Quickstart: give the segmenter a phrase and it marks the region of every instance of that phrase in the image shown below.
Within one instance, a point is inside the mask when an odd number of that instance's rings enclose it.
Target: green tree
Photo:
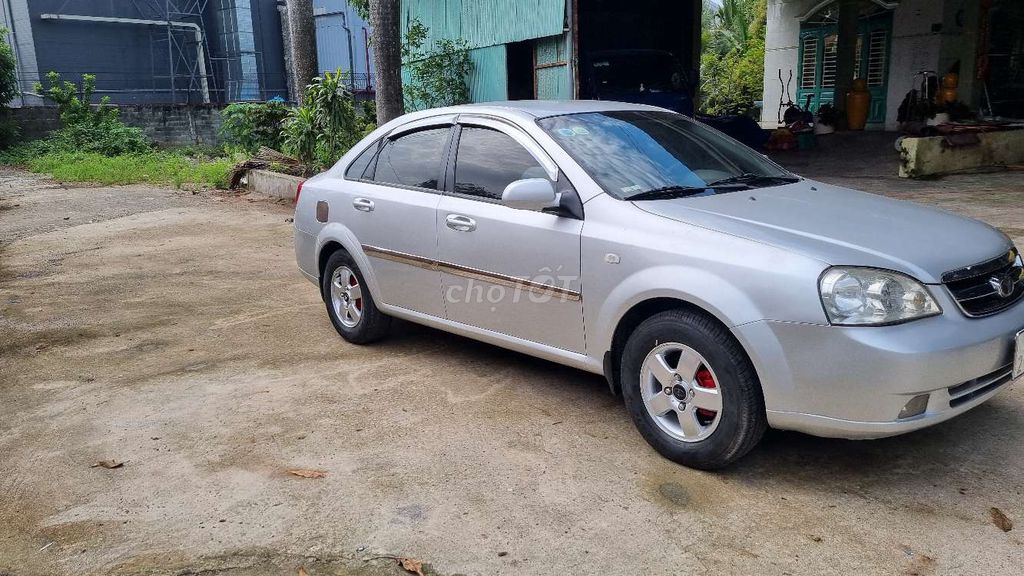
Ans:
[[[6,105],[10,101],[17,96],[19,92],[16,74],[16,62],[13,51],[11,47],[6,40],[8,33],[7,29],[0,27],[0,106]]]
[[[20,133],[19,128],[10,111],[6,108],[6,104],[18,95],[19,91],[16,75],[16,61],[11,47],[6,40],[8,31],[0,27],[0,149],[6,148],[16,141]]]
[[[370,17],[370,11],[369,0],[349,0],[349,4],[354,8],[359,16],[365,21],[369,21]]]
[[[723,0],[722,6],[716,7],[705,1],[702,34],[703,51],[701,59],[701,111],[708,114],[748,113],[753,107],[754,101],[760,99],[763,93],[764,38],[766,15],[766,0]]]

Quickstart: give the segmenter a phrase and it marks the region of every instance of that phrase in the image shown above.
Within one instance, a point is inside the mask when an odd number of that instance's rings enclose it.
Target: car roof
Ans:
[[[537,118],[579,113],[613,111],[666,111],[665,109],[647,105],[610,101],[582,100],[516,100],[514,101],[500,101],[468,104],[425,110],[408,114],[402,117],[404,123],[426,117],[450,114],[478,114],[508,117],[517,117],[530,120]]]
[[[639,110],[655,111],[663,109],[645,105],[612,101],[582,100],[518,100],[514,101],[507,101],[489,102],[459,106],[456,108],[464,108],[464,112],[478,112],[482,109],[495,108],[523,113],[538,118],[567,114],[610,111]]]

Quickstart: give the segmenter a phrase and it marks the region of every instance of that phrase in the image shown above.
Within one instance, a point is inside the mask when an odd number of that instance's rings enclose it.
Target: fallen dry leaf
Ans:
[[[287,470],[289,474],[304,478],[313,479],[323,478],[326,477],[326,472],[317,470],[300,469]]]
[[[114,469],[122,467],[125,463],[112,459],[106,460],[99,461],[91,465],[92,468],[101,467],[107,469]]]
[[[406,571],[417,575],[418,576],[425,576],[422,570],[423,562],[419,560],[408,558],[398,558],[397,560],[401,567]]]
[[[304,567],[300,566],[297,573],[297,576],[308,576],[307,572],[305,571]]]
[[[1004,532],[1010,532],[1013,528],[1013,523],[999,508],[993,507],[990,510],[993,523]]]

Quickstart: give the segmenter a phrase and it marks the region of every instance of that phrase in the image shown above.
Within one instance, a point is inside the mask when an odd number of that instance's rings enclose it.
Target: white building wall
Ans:
[[[796,100],[797,82],[798,49],[800,25],[798,18],[820,0],[769,0],[767,7],[763,106],[761,123],[764,128],[774,128],[779,126],[779,107],[780,99],[785,100],[785,90],[783,85],[788,79],[790,71],[794,75],[789,90],[790,97]],[[780,84],[779,75],[780,69],[783,79]]]
[[[937,71],[942,40],[941,33],[943,18],[943,2],[939,0],[905,0],[894,12],[887,100],[886,129],[893,130],[898,129],[897,118],[898,109],[906,94],[915,86],[914,77],[921,70]]]
[[[893,13],[893,33],[890,50],[886,120],[884,128],[895,131],[898,107],[906,94],[913,86],[914,75],[921,70],[946,71],[940,68],[940,52],[943,42],[943,33],[950,35],[957,33],[944,26],[944,2],[963,4],[964,0],[902,0]],[[779,80],[779,70],[781,67],[784,82],[792,69],[793,80],[790,90],[791,96],[796,99],[800,18],[823,0],[769,0],[767,10],[764,102],[761,123],[764,128],[778,127],[778,110],[780,95],[785,99]],[[961,62],[966,65],[967,57]]]

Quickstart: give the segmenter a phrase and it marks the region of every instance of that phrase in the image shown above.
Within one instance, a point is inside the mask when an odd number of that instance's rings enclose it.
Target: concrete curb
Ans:
[[[917,138],[907,137],[900,140],[900,152],[901,158],[899,176],[905,178],[918,178],[952,173],[981,168],[1002,167],[1024,163],[1024,129],[996,132],[980,133],[968,143],[954,146],[944,136]]]
[[[251,192],[262,195],[294,201],[298,185],[307,179],[267,170],[248,170],[246,177],[246,186]]]

